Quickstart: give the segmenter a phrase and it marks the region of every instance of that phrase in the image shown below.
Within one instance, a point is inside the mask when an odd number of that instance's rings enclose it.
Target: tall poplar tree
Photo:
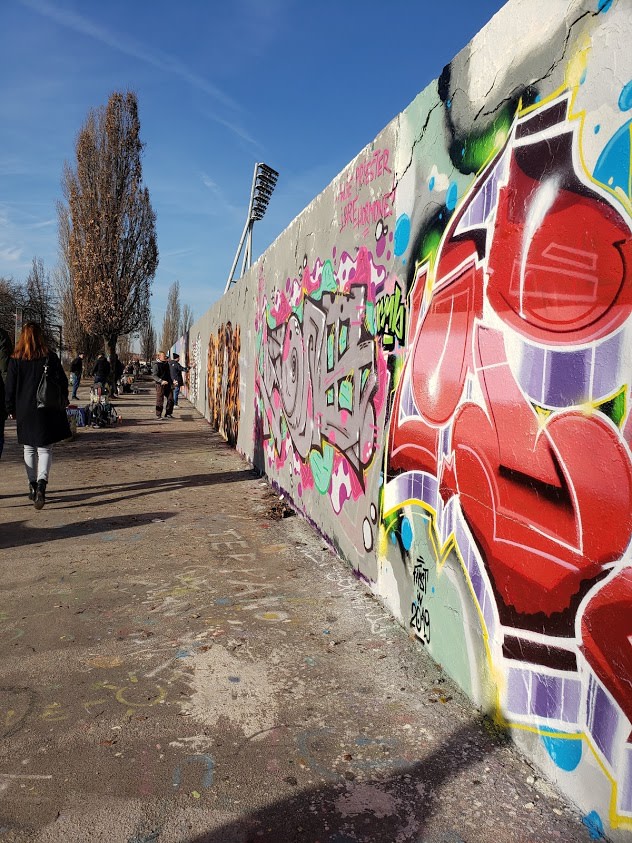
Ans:
[[[91,111],[76,140],[76,167],[65,164],[63,179],[64,196],[68,204],[70,228],[68,245],[75,303],[80,320],[89,334],[103,336],[115,371],[117,337],[136,330],[146,321],[149,310],[150,290],[158,262],[154,214],[147,189],[142,182],[140,126],[137,98],[134,93],[113,92],[106,105]]]
[[[166,309],[163,321],[161,339],[161,349],[168,353],[172,346],[178,339],[180,335],[179,333],[181,316],[181,310],[179,290],[180,290],[179,281],[175,280],[169,289]]]

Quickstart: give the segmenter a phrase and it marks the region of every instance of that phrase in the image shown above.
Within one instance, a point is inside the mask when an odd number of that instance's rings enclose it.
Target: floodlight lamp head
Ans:
[[[268,205],[278,179],[279,173],[263,163],[256,164],[256,172],[253,189],[250,217],[251,220],[261,220],[265,214]]]

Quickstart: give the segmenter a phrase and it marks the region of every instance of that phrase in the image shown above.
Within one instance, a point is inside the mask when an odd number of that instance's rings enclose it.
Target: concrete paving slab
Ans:
[[[591,840],[577,813],[533,770],[387,614],[304,521],[290,515],[276,495],[186,402],[171,421],[155,421],[149,382],[145,393],[117,400],[123,423],[109,429],[80,429],[73,441],[56,446],[46,505],[40,513],[30,504],[14,424],[8,423],[6,452],[0,464],[0,563],[3,576],[0,615],[0,843],[101,843],[456,843]]]

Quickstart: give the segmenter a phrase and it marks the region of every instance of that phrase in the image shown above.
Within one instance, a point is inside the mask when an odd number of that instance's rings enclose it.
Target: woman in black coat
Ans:
[[[45,362],[48,358],[48,377],[57,380],[66,403],[68,398],[68,381],[57,355],[48,348],[41,327],[36,322],[26,322],[9,363],[6,387],[6,409],[10,418],[16,418],[18,442],[24,446],[24,458],[29,484],[29,499],[33,501],[36,509],[41,509],[45,503],[45,494],[52,458],[52,444],[70,437],[71,433],[65,410],[37,408],[36,394],[44,369]]]

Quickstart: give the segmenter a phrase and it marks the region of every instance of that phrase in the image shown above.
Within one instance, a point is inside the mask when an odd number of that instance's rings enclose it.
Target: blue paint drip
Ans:
[[[594,133],[597,134],[599,133],[601,128],[600,124],[596,124],[594,128]]]
[[[611,7],[614,1],[615,0],[599,0],[598,7],[598,12],[608,12]]]
[[[434,190],[435,182],[435,176],[431,177],[428,183],[428,187],[430,191]]]
[[[560,737],[554,737],[545,735],[541,735],[541,740],[549,755],[558,768],[568,772],[574,771],[581,761],[583,747],[582,739],[575,739]]]
[[[411,228],[410,217],[406,214],[401,214],[396,222],[394,244],[394,254],[397,256],[404,254],[408,246],[410,238]]]
[[[592,840],[604,839],[604,830],[603,823],[599,815],[596,811],[592,811],[581,820],[588,830],[588,831]]]
[[[451,99],[447,99],[446,101],[446,105],[447,109],[451,109],[452,104],[452,100]]]
[[[624,112],[630,110],[632,107],[632,80],[626,84],[622,90],[618,99],[618,103],[620,110]]]
[[[449,186],[446,196],[446,206],[451,212],[456,206],[458,195],[458,187],[456,182],[452,181]]]
[[[587,69],[583,69],[585,70],[583,71],[579,81],[580,85],[583,85],[586,79],[587,75]]]
[[[412,527],[408,518],[404,517],[401,524],[401,533],[402,543],[404,547],[407,551],[412,547],[413,537],[413,532]]]
[[[630,183],[631,179],[630,166],[631,147],[630,138],[630,128],[632,124],[632,119],[617,130],[614,136],[610,139],[600,155],[593,174],[596,180],[612,188],[620,187],[626,195],[630,195]]]

